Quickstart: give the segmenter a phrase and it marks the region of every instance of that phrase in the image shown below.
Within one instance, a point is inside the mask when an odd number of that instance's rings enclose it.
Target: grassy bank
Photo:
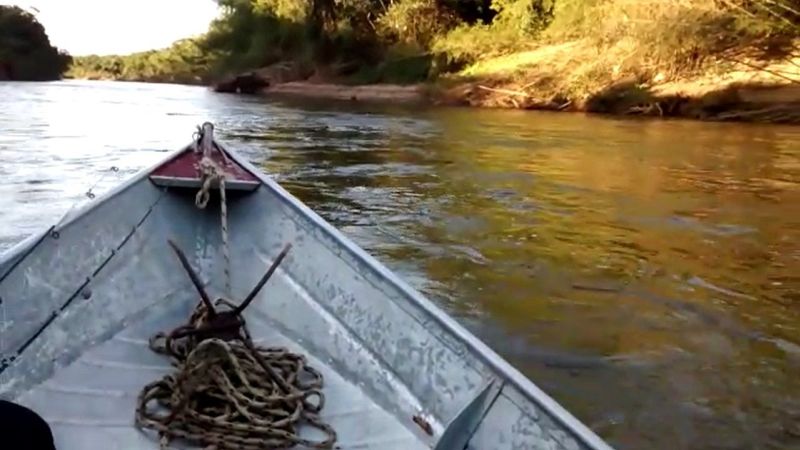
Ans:
[[[536,44],[527,50],[480,58],[458,73],[443,77],[444,101],[483,106],[570,110],[623,114],[688,117],[731,120],[759,120],[800,123],[800,43],[798,2],[750,2],[751,9],[744,9],[743,3],[696,0],[619,0],[594,2],[592,7],[580,7],[588,2],[564,0],[549,27],[541,33]]]
[[[219,0],[221,14],[204,36],[177,43],[168,49],[121,57],[77,57],[71,72],[72,76],[153,81],[202,82],[278,63],[293,65],[296,76],[289,79],[262,71],[272,84],[305,79],[348,85],[384,83],[395,84],[430,83],[438,101],[469,105],[606,112],[617,113],[711,117],[727,109],[765,109],[766,105],[750,101],[765,89],[793,89],[800,81],[800,0],[313,0]],[[786,119],[786,114],[747,114],[739,117]]]
[[[626,71],[620,69],[624,56],[611,49],[600,49],[592,42],[572,41],[560,44],[545,45],[537,49],[483,60],[454,75],[442,79],[438,82],[436,99],[439,103],[487,107],[537,109],[560,111],[582,111],[600,113],[722,120],[735,120],[800,123],[800,54],[776,58],[755,54],[744,54],[735,59],[716,58],[693,70],[647,73],[645,67]]]

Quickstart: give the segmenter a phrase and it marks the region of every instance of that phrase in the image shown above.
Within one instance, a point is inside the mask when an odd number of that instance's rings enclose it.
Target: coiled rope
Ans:
[[[188,323],[166,333],[157,333],[149,342],[151,350],[171,357],[175,371],[145,386],[137,399],[136,426],[158,431],[162,449],[166,449],[172,439],[181,439],[215,450],[252,450],[288,448],[298,445],[316,448],[331,448],[336,440],[335,430],[318,417],[325,402],[322,373],[308,366],[304,357],[281,347],[259,347],[253,344],[242,313],[266,283],[288,252],[291,246],[287,245],[241,304],[237,306],[224,299],[218,299],[217,304],[229,308],[221,311],[216,310],[196,273],[179,247],[169,241],[201,298]],[[219,182],[221,227],[226,295],[231,296],[231,281],[225,172],[211,156],[216,146],[213,140],[213,125],[206,123],[198,129],[194,150],[202,153],[199,165],[201,187],[195,198],[195,205],[202,210],[209,202],[213,182]],[[300,427],[317,429],[325,437],[315,440],[300,437]],[[224,164],[228,163],[226,154],[218,147]]]
[[[308,365],[304,357],[281,347],[261,347],[254,345],[241,314],[272,274],[290,249],[287,245],[241,305],[237,306],[223,299],[217,300],[217,305],[226,305],[227,309],[216,311],[198,277],[177,245],[170,242],[201,298],[188,323],[166,333],[157,333],[150,341],[151,350],[172,357],[175,371],[145,386],[138,397],[136,413],[136,426],[158,431],[162,449],[166,449],[172,439],[183,439],[197,445],[218,450],[254,450],[288,448],[298,445],[316,448],[331,448],[336,440],[336,432],[318,416],[326,400],[322,392],[323,380],[321,373]],[[315,440],[299,437],[300,426],[315,428],[323,433],[324,438]]]

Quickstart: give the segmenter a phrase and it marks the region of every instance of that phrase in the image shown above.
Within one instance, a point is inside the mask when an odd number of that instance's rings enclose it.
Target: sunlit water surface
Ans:
[[[409,109],[351,104],[293,103],[217,94],[198,87],[96,82],[0,83],[0,251],[58,221],[67,210],[88,200],[86,190],[99,194],[189,142],[194,127],[206,119],[214,122],[224,143],[239,150],[317,212],[439,304],[616,447],[634,449],[711,449],[800,448],[800,129],[774,126],[623,120],[562,114],[456,109]]]

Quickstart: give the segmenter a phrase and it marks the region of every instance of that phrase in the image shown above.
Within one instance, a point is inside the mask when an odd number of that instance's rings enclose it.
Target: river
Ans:
[[[102,192],[189,142],[195,126],[205,120],[214,121],[224,142],[238,149],[308,205],[459,320],[614,446],[623,449],[800,449],[800,127],[619,119],[566,114],[283,101],[219,94],[197,87],[127,83],[66,81],[49,83],[0,83],[0,251],[59,220],[66,211]]]

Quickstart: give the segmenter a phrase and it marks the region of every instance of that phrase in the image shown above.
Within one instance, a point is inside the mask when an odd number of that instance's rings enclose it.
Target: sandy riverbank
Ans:
[[[756,85],[732,83],[705,84],[700,82],[669,83],[653,87],[646,101],[631,97],[640,93],[642,89],[626,84],[612,87],[603,96],[581,104],[567,102],[560,104],[549,99],[543,101],[509,88],[488,86],[479,82],[470,82],[448,88],[426,85],[403,86],[382,84],[356,86],[299,81],[274,85],[261,91],[262,95],[300,97],[346,101],[397,103],[404,104],[421,104],[582,112],[627,115],[678,117],[706,120],[763,122],[800,124],[800,85]]]
[[[339,84],[304,81],[295,81],[271,85],[261,91],[263,95],[272,96],[288,96],[333,99],[335,100],[352,101],[415,103],[429,102],[426,86],[422,85],[412,85],[408,86],[383,84],[350,86]]]

